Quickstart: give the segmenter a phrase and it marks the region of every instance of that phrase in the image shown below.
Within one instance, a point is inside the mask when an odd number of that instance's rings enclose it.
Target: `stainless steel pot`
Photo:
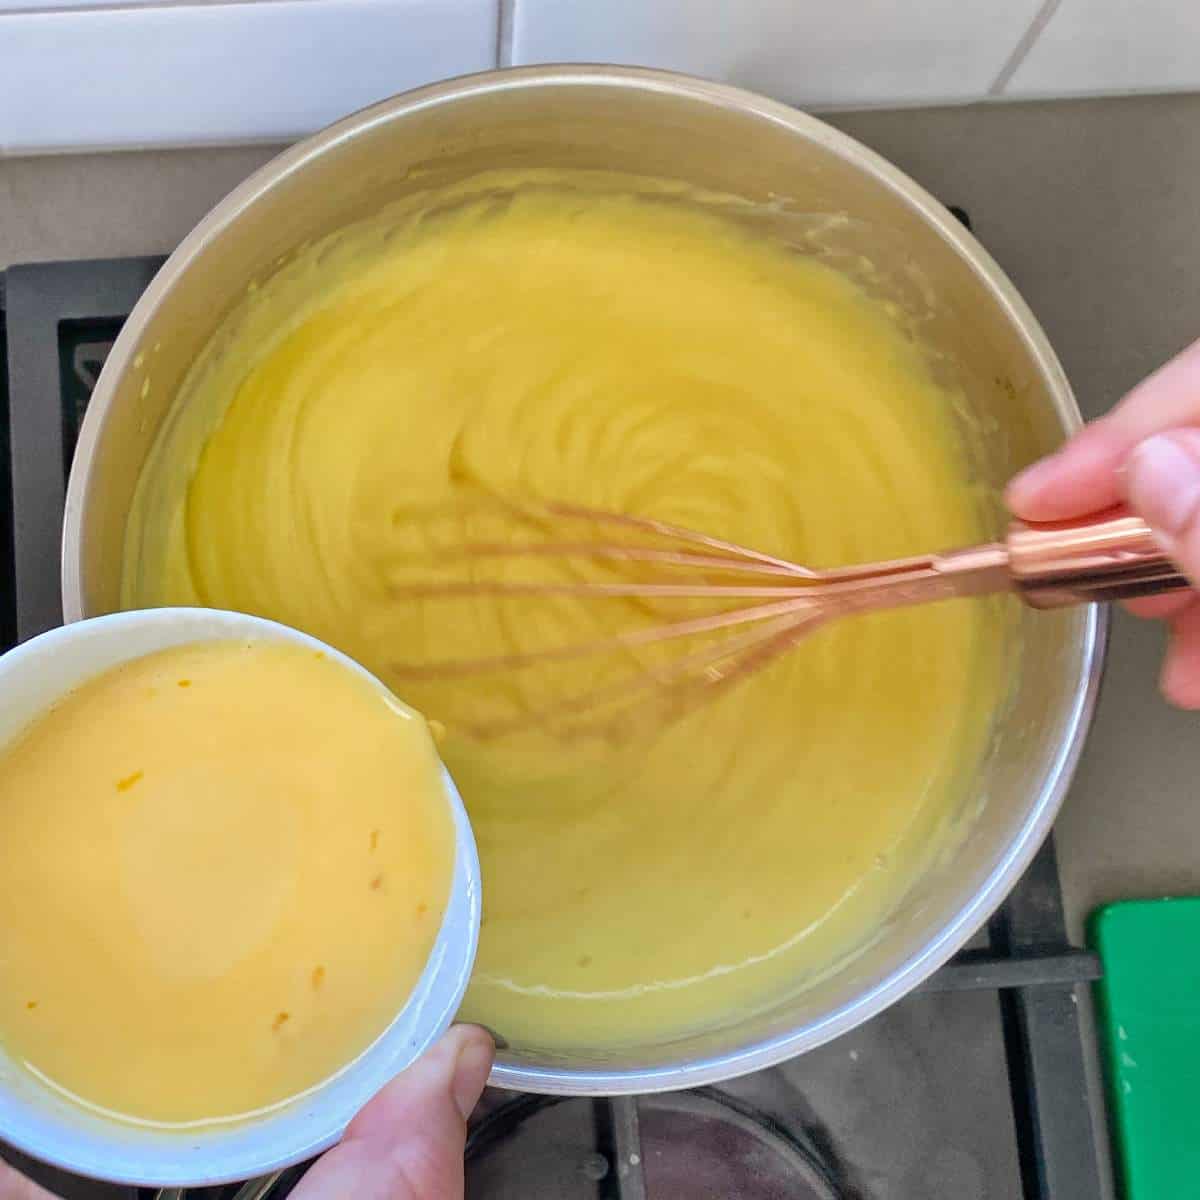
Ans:
[[[669,74],[621,68],[551,67],[478,75],[398,97],[344,120],[282,154],[222,201],[176,250],[132,312],[100,377],[81,432],[68,491],[62,565],[65,618],[70,621],[116,608],[124,528],[135,481],[189,363],[247,286],[300,244],[367,214],[394,197],[495,166],[593,167],[674,178],[757,202],[755,211],[813,251],[850,265],[868,259],[879,267],[875,280],[915,322],[968,397],[963,428],[978,476],[998,489],[1016,469],[1059,442],[1080,420],[1064,374],[1031,313],[1001,271],[947,210],[880,157],[813,118],[746,92]],[[1103,615],[1095,608],[1050,615],[1014,614],[1011,694],[963,817],[964,835],[953,853],[928,872],[868,945],[817,984],[763,1012],[668,1044],[630,1045],[618,1052],[549,1054],[518,1045],[501,1052],[494,1079],[501,1085],[536,1091],[580,1093],[639,1092],[696,1085],[768,1066],[844,1033],[908,992],[959,948],[1003,900],[1050,828],[1074,766],[1093,704],[1103,643]]]

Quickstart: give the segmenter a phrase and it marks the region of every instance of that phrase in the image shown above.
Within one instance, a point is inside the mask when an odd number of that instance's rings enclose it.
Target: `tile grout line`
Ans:
[[[986,95],[992,97],[1001,95],[1060,6],[1063,0],[1045,0],[1031,21],[1028,27],[1002,66],[995,79],[987,90]]]
[[[497,43],[496,58],[497,66],[502,68],[512,66],[513,46],[513,29],[516,0],[497,0],[498,6],[497,29]]]

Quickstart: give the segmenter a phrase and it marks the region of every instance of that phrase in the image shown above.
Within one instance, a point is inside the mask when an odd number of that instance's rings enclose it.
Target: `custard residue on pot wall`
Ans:
[[[680,610],[627,600],[415,598],[403,590],[413,580],[504,573],[513,577],[612,576],[613,566],[463,560],[448,551],[463,542],[531,537],[530,500],[550,499],[661,518],[820,567],[977,541],[984,534],[952,412],[956,398],[933,381],[919,348],[855,282],[665,185],[595,176],[480,177],[451,195],[413,199],[303,251],[246,296],[193,369],[141,479],[127,536],[123,604],[209,604],[275,617],[338,645],[449,730],[441,750],[470,810],[481,851],[485,896],[481,951],[466,1011],[524,1045],[598,1048],[669,1038],[765,1005],[823,971],[871,933],[939,846],[977,766],[1000,691],[1003,622],[986,603],[966,602],[845,622],[819,633],[770,668],[673,722],[643,707],[604,740],[526,726],[518,736],[481,741],[469,727],[518,717],[646,666],[631,654],[572,660],[550,669],[435,681],[403,670],[407,664],[535,649],[668,620]]]

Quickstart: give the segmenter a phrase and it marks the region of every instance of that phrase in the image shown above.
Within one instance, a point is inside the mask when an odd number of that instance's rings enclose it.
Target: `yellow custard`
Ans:
[[[1003,620],[982,602],[848,621],[821,632],[761,673],[675,721],[638,712],[619,738],[573,739],[527,730],[514,739],[474,737],[477,723],[518,718],[653,663],[650,652],[566,661],[551,669],[436,681],[400,671],[400,664],[540,649],[672,619],[666,602],[414,598],[404,585],[426,577],[613,578],[614,567],[499,560],[471,564],[439,551],[469,541],[526,538],[528,502],[549,499],[663,519],[820,567],[919,552],[976,541],[982,524],[953,412],[960,398],[935,383],[920,349],[854,281],[674,189],[647,182],[539,175],[475,180],[453,197],[416,198],[303,250],[245,297],[193,369],[143,474],[126,537],[125,605],[212,603],[300,625],[358,658],[448,731],[442,753],[469,807],[482,859],[485,925],[466,1012],[525,1046],[593,1048],[668,1039],[763,1006],[821,973],[868,936],[946,839],[999,701]]]
[[[378,1036],[402,1008],[423,970],[449,896],[455,837],[436,755],[424,720],[342,665],[299,645],[228,641],[163,650],[100,675],[63,699],[0,753],[0,1037],[12,1058],[87,1105],[127,1118],[169,1124],[227,1119],[275,1105],[308,1089],[350,1062]]]

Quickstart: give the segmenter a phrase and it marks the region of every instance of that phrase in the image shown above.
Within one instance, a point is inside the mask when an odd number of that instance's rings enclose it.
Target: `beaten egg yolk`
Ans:
[[[0,753],[0,925],[0,1039],[11,1057],[75,1100],[118,1117],[169,1125],[223,1121],[272,1107],[323,1081],[364,1051],[402,1009],[425,967],[449,897],[455,836],[440,765],[424,720],[347,667],[302,645],[222,641],[163,650],[106,672],[69,694]]]
[[[485,898],[480,954],[464,1012],[527,1048],[596,1050],[665,1041],[766,1007],[818,976],[871,935],[946,840],[967,798],[1000,694],[1003,623],[990,603],[973,600],[831,624],[752,677],[671,719],[635,705],[615,737],[568,737],[543,719],[559,702],[652,670],[660,651],[631,651],[461,677],[423,675],[413,664],[529,652],[674,620],[680,610],[664,600],[418,596],[409,586],[425,578],[615,579],[629,564],[462,558],[462,544],[565,536],[529,511],[539,501],[560,501],[672,522],[818,567],[970,544],[985,532],[953,410],[961,398],[935,381],[925,356],[888,308],[848,276],[753,229],[722,208],[650,182],[537,173],[476,179],[453,194],[418,197],[303,249],[247,294],[194,365],[143,473],[126,537],[123,604],[216,604],[301,626],[356,657],[448,731],[441,751],[468,805],[481,856]],[[519,737],[479,737],[479,725],[516,724]]]

